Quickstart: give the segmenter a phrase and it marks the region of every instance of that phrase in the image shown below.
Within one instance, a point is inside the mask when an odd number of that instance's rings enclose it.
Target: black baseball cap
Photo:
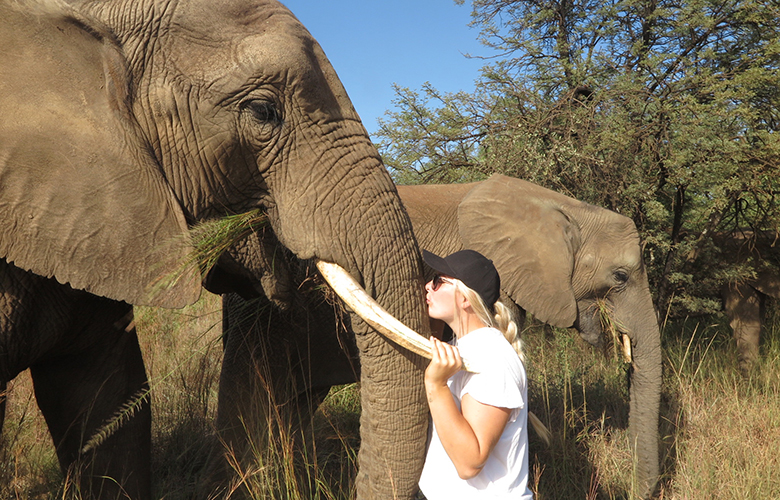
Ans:
[[[460,280],[468,287],[478,293],[487,307],[492,309],[500,294],[500,277],[492,261],[476,251],[467,249],[453,253],[443,258],[425,250],[422,251],[424,261],[433,269],[440,274]]]

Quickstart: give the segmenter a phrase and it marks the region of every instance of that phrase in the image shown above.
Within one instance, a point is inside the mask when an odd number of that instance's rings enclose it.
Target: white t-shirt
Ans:
[[[486,498],[495,499],[534,500],[527,483],[529,476],[527,418],[527,382],[524,367],[513,348],[496,328],[480,328],[457,340],[457,345],[463,358],[469,361],[479,373],[458,372],[448,379],[448,385],[459,409],[462,397],[467,393],[478,402],[492,406],[512,409],[509,420],[499,440],[479,474],[473,478],[466,480],[460,478],[455,467],[443,447],[434,425],[431,425],[430,443],[419,485],[427,500],[480,499]]]

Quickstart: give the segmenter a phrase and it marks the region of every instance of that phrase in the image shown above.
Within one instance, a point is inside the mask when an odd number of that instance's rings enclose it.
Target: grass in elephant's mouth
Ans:
[[[770,315],[770,330],[762,349],[762,363],[746,378],[738,373],[733,343],[721,317],[664,324],[664,384],[661,429],[664,475],[660,486],[663,499],[780,498],[780,480],[776,475],[780,462],[780,354],[780,316]],[[538,500],[565,499],[631,499],[631,460],[628,451],[626,365],[614,355],[605,356],[582,345],[575,333],[531,326],[525,334],[530,386],[530,407],[554,433],[553,444],[547,449],[533,433],[530,442],[533,486]],[[214,442],[214,419],[221,352],[219,300],[208,294],[201,302],[183,311],[137,310],[136,318],[152,387],[154,498],[172,500],[192,498],[205,471],[209,448]],[[313,419],[312,432],[306,434],[305,452],[294,452],[288,443],[280,442],[275,459],[248,470],[247,480],[255,486],[255,498],[352,498],[358,438],[359,403],[356,385],[334,389]],[[9,402],[0,452],[0,498],[37,499],[62,498],[67,486],[59,472],[54,451],[31,392],[29,377],[25,372],[9,388]]]
[[[264,213],[259,210],[252,210],[245,213],[225,216],[225,217],[200,223],[190,230],[190,235],[194,249],[193,260],[198,263],[201,270],[206,271],[215,265],[220,256],[235,244],[251,234],[262,230],[267,224],[267,218]]]
[[[203,277],[216,265],[221,256],[239,242],[253,234],[260,238],[268,223],[267,216],[259,208],[243,213],[230,215],[201,222],[191,228],[187,236],[189,245],[192,249],[175,270],[166,275],[160,277],[159,282],[154,285],[155,291],[159,291],[175,283],[189,275],[190,271],[196,269]]]

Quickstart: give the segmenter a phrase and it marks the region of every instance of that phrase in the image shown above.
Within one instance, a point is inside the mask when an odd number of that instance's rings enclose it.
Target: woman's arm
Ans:
[[[444,448],[462,479],[469,479],[478,475],[502,434],[511,413],[510,409],[491,406],[480,403],[467,394],[462,398],[460,412],[447,385],[447,379],[461,368],[462,361],[456,348],[432,338],[432,360],[425,372],[425,383],[429,407],[436,430]]]

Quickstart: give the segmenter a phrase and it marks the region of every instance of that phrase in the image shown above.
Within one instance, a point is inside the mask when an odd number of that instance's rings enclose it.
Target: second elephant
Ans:
[[[554,326],[576,328],[585,340],[597,346],[603,341],[602,311],[607,311],[608,319],[619,333],[629,336],[632,356],[630,395],[630,435],[636,455],[636,482],[640,495],[649,496],[655,488],[659,473],[659,452],[658,429],[662,366],[660,333],[641,253],[640,239],[633,221],[614,212],[576,200],[526,181],[495,174],[486,181],[468,184],[411,186],[398,186],[399,193],[409,213],[420,247],[440,255],[466,248],[477,250],[492,259],[501,276],[502,296],[539,320]]]
[[[419,246],[441,256],[465,248],[476,249],[493,260],[502,277],[502,296],[540,320],[559,327],[576,327],[588,342],[599,344],[603,336],[600,310],[608,309],[610,321],[629,338],[633,355],[631,376],[630,433],[637,457],[637,486],[646,497],[654,490],[659,474],[658,424],[661,382],[660,334],[642,259],[639,237],[632,220],[617,214],[576,200],[525,181],[495,175],[482,183],[448,185],[398,186],[398,190],[410,216]],[[258,425],[258,406],[264,407],[263,384],[256,385],[254,366],[261,357],[271,365],[265,373],[275,385],[286,382],[288,370],[305,375],[295,391],[301,397],[290,402],[305,415],[312,409],[310,395],[316,403],[333,384],[356,380],[358,363],[350,363],[352,347],[339,340],[350,327],[331,304],[319,303],[316,315],[309,306],[305,317],[277,309],[265,298],[255,308],[234,295],[225,298],[226,350],[220,389],[218,426],[225,429]],[[310,343],[312,339],[330,338],[328,345]],[[303,265],[298,281],[304,284],[307,274]],[[293,365],[286,362],[288,352],[295,352]],[[398,435],[398,443],[414,438]],[[241,435],[231,434],[232,439],[241,440]]]
[[[723,303],[736,344],[740,369],[744,372],[748,371],[755,365],[759,358],[759,350],[762,326],[764,322],[766,297],[780,299],[780,275],[769,271],[758,272],[756,279],[738,283],[730,282],[723,286],[721,292]]]

